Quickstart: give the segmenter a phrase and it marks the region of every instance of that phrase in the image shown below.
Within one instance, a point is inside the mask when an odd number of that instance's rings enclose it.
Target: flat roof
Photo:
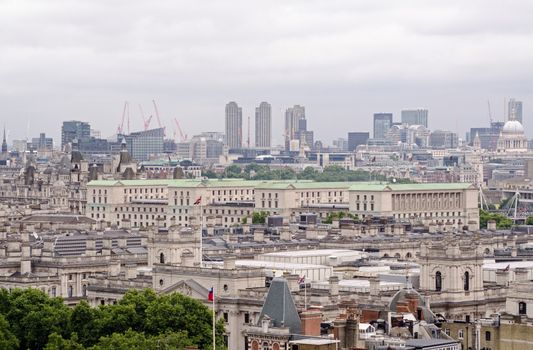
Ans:
[[[533,268],[533,261],[515,261],[511,262],[500,262],[484,263],[483,265],[483,269],[492,270],[504,270],[508,265],[510,269],[521,268]]]
[[[265,268],[281,270],[313,269],[325,269],[332,270],[332,267],[324,265],[311,264],[299,263],[294,263],[278,262],[259,260],[248,260],[245,259],[241,260],[236,260],[235,262],[236,266],[245,267]],[[205,262],[213,265],[222,266],[224,262]]]
[[[280,269],[327,269],[331,270],[332,268],[330,266],[313,264],[291,263],[281,262],[276,262],[260,260],[236,260],[236,265],[241,266],[258,267]]]
[[[458,344],[459,342],[455,340],[451,340],[439,338],[440,339],[432,338],[430,339],[407,339],[406,341],[406,345],[409,346],[421,347],[426,346],[433,346],[451,344]]]
[[[315,250],[300,250],[294,251],[274,252],[261,254],[261,256],[288,257],[303,257],[320,256],[343,255],[345,254],[348,255],[352,253],[355,254],[364,254],[364,252],[354,250],[338,249],[319,249]]]
[[[366,288],[370,287],[370,280],[361,278],[357,279],[347,279],[339,280],[339,287]],[[379,281],[379,286],[402,286],[406,284],[402,282],[383,281]],[[318,285],[323,286],[329,285],[329,281],[319,281],[312,284],[318,287]]]
[[[306,338],[302,339],[289,341],[289,344],[306,345],[321,345],[336,344],[340,342],[339,340],[330,339],[314,338]]]

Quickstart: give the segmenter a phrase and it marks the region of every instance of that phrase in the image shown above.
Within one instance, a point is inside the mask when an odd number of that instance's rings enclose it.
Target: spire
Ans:
[[[2,154],[3,154],[7,153],[7,149],[6,132],[5,125],[4,123],[3,134],[3,139],[1,149]]]

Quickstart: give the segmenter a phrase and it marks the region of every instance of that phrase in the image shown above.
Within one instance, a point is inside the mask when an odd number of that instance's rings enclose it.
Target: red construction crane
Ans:
[[[176,128],[178,131],[180,135],[180,142],[186,142],[187,140],[187,134],[184,134],[177,119],[175,117],[174,120],[173,120],[175,124]]]
[[[164,135],[166,135],[165,129],[161,122],[157,106],[155,100],[152,100],[153,103],[156,116],[159,128],[163,128],[164,130]]]
[[[143,117],[144,127],[144,129],[145,131],[149,129],[150,123],[153,117],[151,114],[148,119],[144,119]]]
[[[120,123],[117,128],[117,134],[123,134],[124,132],[124,125],[125,119],[127,114],[129,114],[129,105],[127,101],[125,101],[123,111],[122,118]]]

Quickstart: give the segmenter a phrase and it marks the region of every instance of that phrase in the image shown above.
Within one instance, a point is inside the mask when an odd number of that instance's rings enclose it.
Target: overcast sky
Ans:
[[[533,137],[533,121],[529,114],[533,107],[533,1],[449,0],[445,1],[325,0],[212,1],[64,0],[0,0],[0,113],[12,139],[25,138],[29,126],[30,138],[42,131],[59,138],[61,121],[73,119],[87,121],[104,136],[112,135],[120,122],[124,100],[131,103],[131,130],[143,128],[138,104],[142,104],[147,115],[154,113],[150,101],[156,98],[164,124],[172,131],[171,118],[176,117],[189,135],[205,130],[224,130],[224,104],[234,99],[243,109],[243,115],[253,117],[255,106],[265,100],[272,104],[274,140],[281,142],[284,109],[295,104],[305,105],[309,128],[315,131],[315,138],[330,141],[351,131],[372,131],[372,113],[393,112],[397,121],[403,108],[428,107],[430,129],[451,129],[463,135],[466,128],[488,124],[487,100],[491,101],[493,114],[502,120],[505,98],[514,97],[524,102],[524,123],[529,137]]]

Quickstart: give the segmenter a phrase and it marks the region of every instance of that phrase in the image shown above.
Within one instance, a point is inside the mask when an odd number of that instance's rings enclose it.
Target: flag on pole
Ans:
[[[215,288],[211,287],[208,292],[208,301],[214,301],[214,289]]]
[[[194,203],[194,205],[198,205],[202,203],[201,202],[202,197],[200,195],[199,199],[198,197]]]
[[[300,285],[301,285],[305,283],[305,276],[301,276],[300,278],[299,276],[298,283]]]

